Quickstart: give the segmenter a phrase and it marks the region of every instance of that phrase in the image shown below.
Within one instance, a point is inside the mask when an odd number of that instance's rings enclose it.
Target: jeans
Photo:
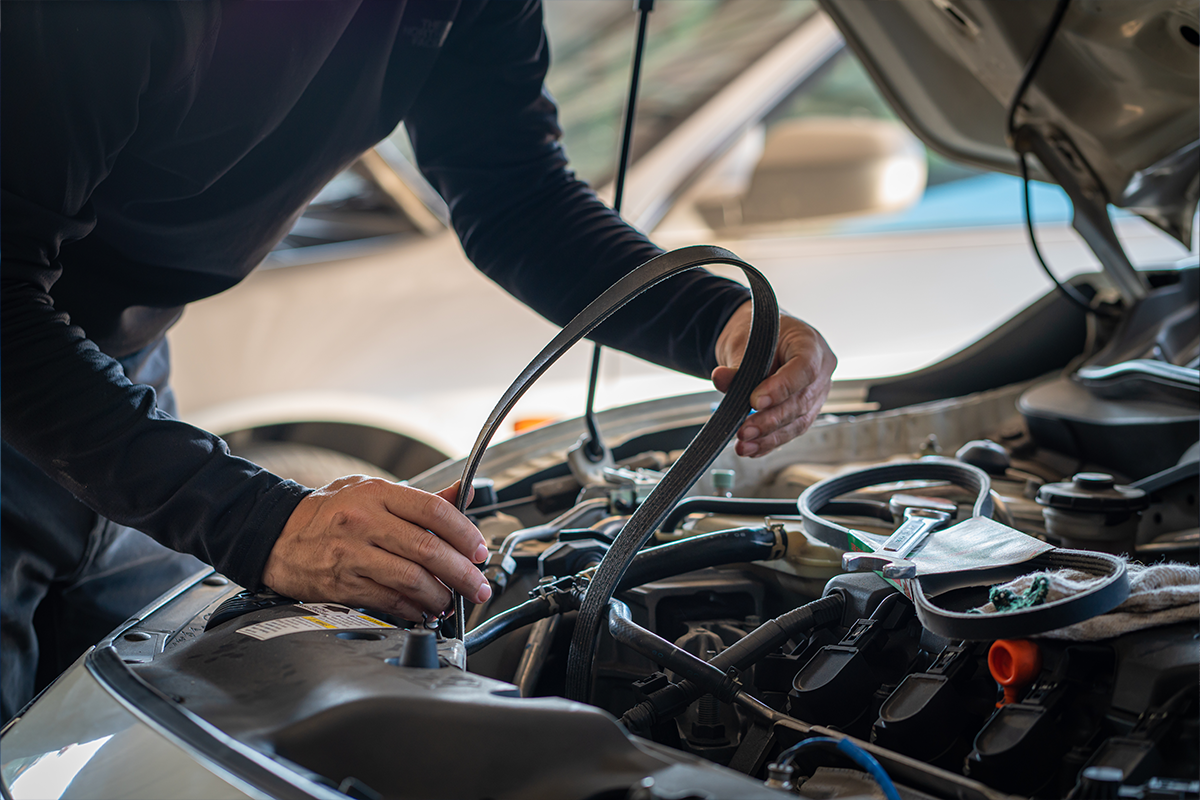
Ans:
[[[0,724],[9,720],[85,651],[143,607],[187,577],[205,567],[197,558],[170,550],[141,533],[100,517],[5,442],[0,450]],[[159,407],[174,414],[174,399],[168,384],[169,357],[166,339],[120,361],[131,381],[156,387]]]

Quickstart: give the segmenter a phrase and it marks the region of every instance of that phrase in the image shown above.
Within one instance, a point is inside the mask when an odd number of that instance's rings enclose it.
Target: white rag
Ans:
[[[1180,622],[1200,619],[1200,567],[1184,564],[1164,562],[1148,566],[1132,563],[1127,565],[1130,587],[1130,596],[1113,611],[1067,627],[1039,634],[1043,638],[1089,641],[1108,639],[1133,631]],[[1050,585],[1044,602],[1050,602],[1081,593],[1104,579],[1081,571],[1062,569],[1023,575],[999,587],[1019,595],[1028,590],[1036,576],[1044,576]],[[991,602],[977,609],[980,613],[997,613]]]

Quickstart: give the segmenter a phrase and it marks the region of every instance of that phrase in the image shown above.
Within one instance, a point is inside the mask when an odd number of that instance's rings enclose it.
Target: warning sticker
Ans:
[[[394,626],[365,614],[341,605],[325,603],[299,604],[296,608],[311,612],[311,615],[295,616],[256,623],[239,629],[238,632],[259,640],[265,640],[288,634],[315,630],[392,629]]]

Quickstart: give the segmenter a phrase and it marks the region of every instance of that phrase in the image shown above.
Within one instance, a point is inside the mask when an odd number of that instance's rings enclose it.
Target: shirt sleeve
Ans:
[[[190,70],[206,40],[208,4],[129,4],[125,14],[106,4],[5,3],[0,31],[0,94],[4,123],[0,137],[0,368],[3,439],[103,516],[147,533],[164,544],[203,559],[247,587],[257,587],[269,552],[289,515],[307,490],[231,455],[221,439],[172,418],[157,407],[154,389],[128,381],[117,361],[105,354],[54,304],[53,288],[60,275],[59,248],[90,233],[96,223],[90,199],[135,133],[141,106],[185,90]]]
[[[568,169],[554,103],[542,86],[550,60],[538,3],[492,2],[457,20],[430,76],[406,122],[421,170],[448,202],[454,227],[470,260],[491,279],[556,324],[562,325],[628,272],[663,251],[625,223]],[[592,337],[599,342],[692,375],[707,377],[715,366],[715,340],[732,312],[750,296],[744,286],[696,269],[650,289],[611,318]]]

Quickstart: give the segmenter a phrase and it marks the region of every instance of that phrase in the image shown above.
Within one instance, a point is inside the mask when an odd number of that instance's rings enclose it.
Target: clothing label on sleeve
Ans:
[[[288,634],[316,630],[393,629],[394,626],[365,614],[341,605],[324,603],[300,604],[295,607],[312,613],[308,615],[295,616],[255,623],[239,629],[238,632],[259,640],[265,640]]]

